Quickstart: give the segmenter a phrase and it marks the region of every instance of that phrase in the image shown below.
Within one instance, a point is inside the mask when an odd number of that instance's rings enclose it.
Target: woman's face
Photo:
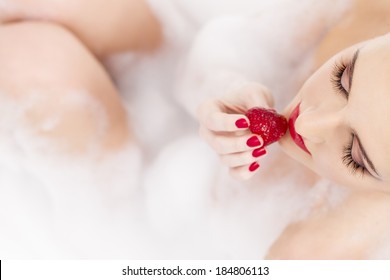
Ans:
[[[390,192],[390,36],[383,36],[351,47],[334,56],[309,78],[293,101],[289,104],[284,113],[289,119],[290,131],[280,142],[281,146],[288,154],[319,174],[334,181],[339,184],[351,187],[386,191]]]

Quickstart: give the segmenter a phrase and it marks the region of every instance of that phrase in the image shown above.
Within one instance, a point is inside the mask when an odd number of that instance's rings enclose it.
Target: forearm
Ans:
[[[92,52],[101,57],[119,52],[130,51],[145,51],[152,50],[158,47],[162,40],[162,33],[160,25],[158,21],[148,6],[145,0],[115,0],[111,1],[101,0],[59,0],[55,1],[49,0],[9,0],[1,9],[1,22],[5,23],[13,21],[36,20],[52,21],[65,27],[76,35]]]

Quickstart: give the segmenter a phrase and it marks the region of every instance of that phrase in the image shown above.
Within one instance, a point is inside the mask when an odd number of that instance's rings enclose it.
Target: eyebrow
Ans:
[[[357,140],[359,148],[363,156],[363,157],[369,166],[371,170],[375,172],[378,177],[381,177],[374,165],[363,146],[361,141],[355,129],[353,132]],[[349,81],[350,89],[352,89],[353,78],[355,67],[356,62],[358,58],[360,51],[360,49],[361,48],[357,49],[351,61],[350,68],[350,74]]]

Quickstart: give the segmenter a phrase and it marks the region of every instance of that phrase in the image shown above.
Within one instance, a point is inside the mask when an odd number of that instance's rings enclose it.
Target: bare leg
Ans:
[[[21,106],[28,127],[38,136],[46,139],[56,144],[67,153],[76,154],[85,153],[90,147],[91,143],[98,145],[103,153],[117,150],[132,141],[125,112],[116,89],[103,67],[89,51],[80,42],[75,36],[62,27],[48,23],[22,22],[0,26],[0,96],[8,98]]]
[[[0,23],[8,23],[18,21],[24,21],[33,20],[38,21],[42,20],[52,22],[62,26],[70,31],[93,53],[98,56],[103,58],[108,55],[119,52],[128,51],[152,51],[159,47],[162,42],[163,37],[161,26],[149,7],[146,0],[114,0],[112,1],[102,0],[6,0],[1,0],[0,11]]]

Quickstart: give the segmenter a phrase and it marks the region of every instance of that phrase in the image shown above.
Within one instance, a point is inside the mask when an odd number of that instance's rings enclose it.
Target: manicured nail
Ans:
[[[252,156],[256,158],[257,157],[259,157],[266,154],[266,152],[265,148],[258,148],[254,150],[253,149]]]
[[[246,141],[248,142],[246,142],[249,147],[256,147],[261,145],[259,138],[257,136],[253,136]]]
[[[235,123],[236,127],[239,128],[248,128],[249,126],[247,122],[244,118],[240,118],[242,119],[238,119]]]
[[[259,164],[257,162],[253,162],[249,167],[249,171],[252,172],[253,172],[259,168]]]

